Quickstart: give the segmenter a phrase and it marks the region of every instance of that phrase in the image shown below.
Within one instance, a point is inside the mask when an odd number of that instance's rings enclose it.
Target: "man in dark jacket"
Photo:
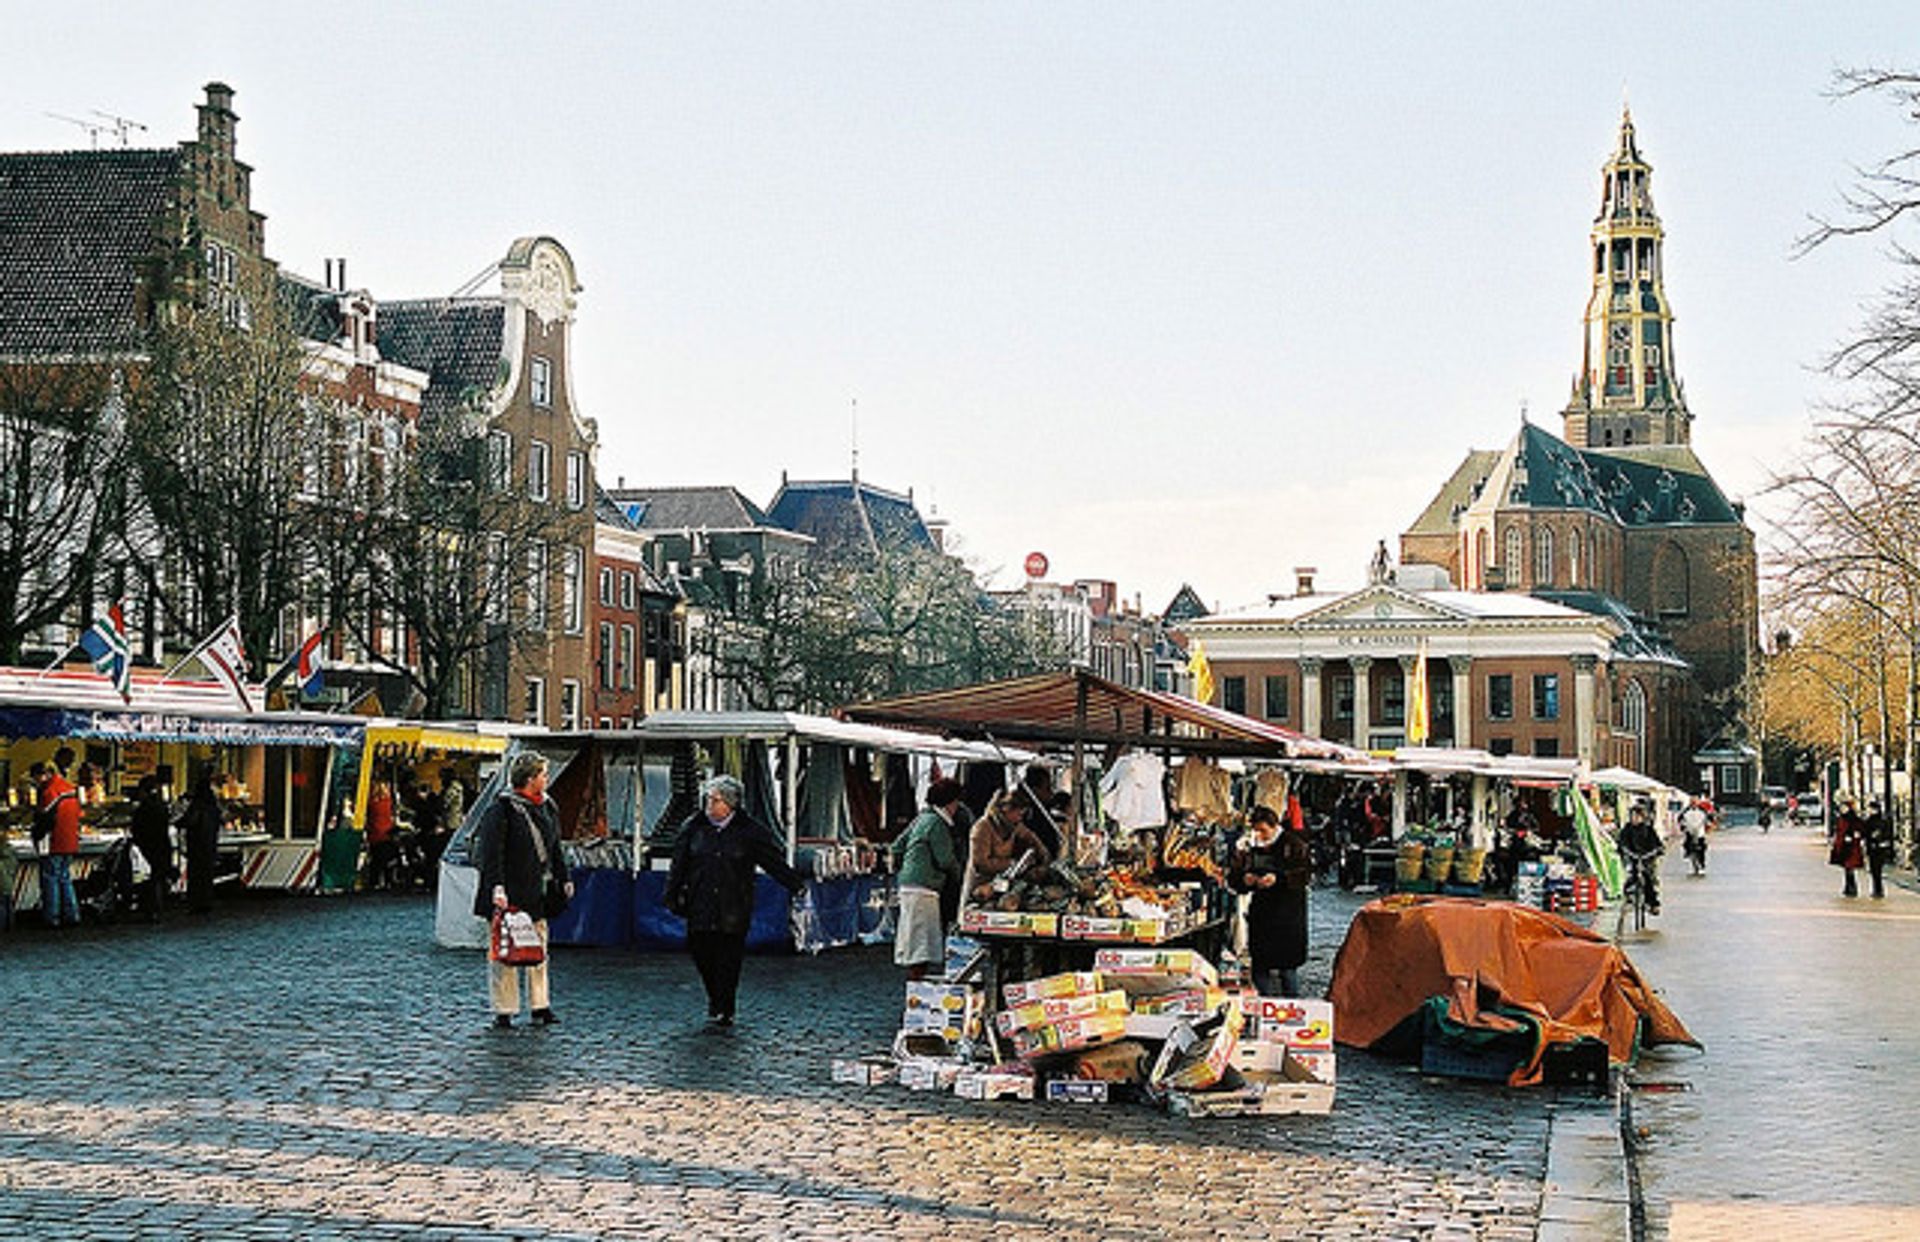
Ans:
[[[158,774],[148,774],[137,785],[136,802],[132,815],[130,834],[134,845],[146,862],[149,874],[144,898],[145,914],[150,922],[158,919],[177,874],[171,832],[171,809],[167,800],[165,788]]]
[[[546,793],[548,763],[544,757],[530,750],[515,755],[509,770],[511,789],[500,794],[476,826],[473,855],[480,872],[473,913],[486,919],[511,908],[526,912],[534,921],[543,948],[549,943],[549,920],[559,914],[575,892],[562,850],[557,815]],[[515,966],[495,961],[489,954],[489,988],[496,1028],[509,1029],[520,1006],[519,973],[526,972],[531,1022],[549,1027],[558,1023],[550,1003],[547,958],[532,966]]]
[[[1895,849],[1895,834],[1890,820],[1877,800],[1869,802],[1869,814],[1863,826],[1865,854],[1871,880],[1871,896],[1875,899],[1885,899],[1883,871],[1887,863],[1892,860]]]
[[[664,895],[667,908],[687,921],[688,948],[707,992],[709,1026],[720,1029],[732,1026],[736,1010],[736,994],[752,912],[755,870],[762,870],[795,895],[802,889],[805,879],[788,865],[772,833],[741,809],[745,794],[739,781],[724,774],[709,781],[703,793],[704,808],[682,823]]]

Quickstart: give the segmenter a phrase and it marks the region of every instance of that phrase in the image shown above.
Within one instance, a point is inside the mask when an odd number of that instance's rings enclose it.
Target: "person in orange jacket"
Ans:
[[[36,821],[36,839],[44,837],[39,861],[42,915],[50,927],[74,926],[79,923],[79,910],[71,873],[72,861],[80,849],[81,808],[78,790],[64,775],[74,756],[70,748],[62,747],[56,754],[54,764],[41,771]]]

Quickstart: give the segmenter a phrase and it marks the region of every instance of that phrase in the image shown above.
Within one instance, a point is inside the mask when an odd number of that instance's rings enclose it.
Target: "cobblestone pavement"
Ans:
[[[204,922],[0,936],[0,1009],[6,1016],[0,1119],[0,1238],[281,1238],[428,1239],[662,1237],[700,1232],[760,1236],[1215,1238],[1229,1234],[1318,1238],[1533,1238],[1555,1097],[1432,1078],[1344,1049],[1333,1116],[1191,1121],[1140,1108],[991,1103],[828,1083],[829,1058],[885,1048],[898,1019],[900,981],[883,948],[748,961],[741,1025],[732,1035],[703,1035],[697,979],[682,957],[563,948],[553,966],[559,1029],[488,1031],[479,955],[433,948],[425,899],[368,898],[237,903]],[[1315,893],[1316,953],[1304,980],[1318,990],[1356,899]]]
[[[1683,858],[1670,857],[1663,871],[1664,914],[1647,933],[1626,938],[1629,953],[1708,1048],[1704,1054],[1662,1050],[1642,1060],[1632,1103],[1634,1123],[1646,1132],[1638,1162],[1652,1236],[1688,1242],[1700,1239],[1786,1237],[1803,1231],[1824,1238],[1920,1238],[1920,1194],[1910,1129],[1920,1112],[1920,992],[1912,972],[1920,956],[1920,896],[1906,883],[1888,885],[1886,900],[1841,898],[1841,872],[1828,865],[1816,830],[1781,826],[1764,835],[1748,823],[1714,835],[1707,876],[1693,879]]]

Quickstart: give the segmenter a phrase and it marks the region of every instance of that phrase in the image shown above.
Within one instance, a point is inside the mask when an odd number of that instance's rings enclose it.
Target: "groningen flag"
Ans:
[[[1624,867],[1614,841],[1601,826],[1597,815],[1584,794],[1576,787],[1569,791],[1577,836],[1584,856],[1598,879],[1601,890],[1609,901],[1618,900],[1624,884]]]
[[[1198,639],[1194,639],[1187,668],[1194,680],[1194,698],[1201,703],[1210,703],[1214,695],[1215,684],[1211,666]]]
[[[1424,746],[1429,738],[1430,697],[1427,664],[1428,660],[1426,638],[1419,641],[1418,651],[1410,677],[1405,706],[1407,723],[1406,736],[1410,746]]]
[[[130,701],[131,653],[125,630],[122,606],[117,602],[110,607],[107,616],[96,621],[79,639],[79,646],[91,660],[95,671],[107,675],[124,701]]]

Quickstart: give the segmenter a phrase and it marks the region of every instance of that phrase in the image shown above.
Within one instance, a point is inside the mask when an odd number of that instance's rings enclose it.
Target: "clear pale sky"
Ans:
[[[1812,369],[1892,273],[1874,240],[1792,258],[1793,240],[1862,165],[1916,139],[1885,104],[1826,97],[1836,66],[1920,63],[1920,21],[1912,4],[1373,5],[905,4],[21,4],[0,11],[12,55],[0,80],[0,150],[85,146],[84,132],[44,114],[99,110],[143,121],[151,147],[189,139],[204,82],[230,83],[272,257],[317,278],[324,256],[347,256],[350,282],[386,299],[451,294],[526,233],[559,237],[579,265],[578,404],[602,428],[601,477],[636,484],[731,483],[765,504],[787,470],[795,479],[846,477],[856,397],[861,478],[914,495],[952,523],[978,567],[1010,585],[1030,549],[1048,553],[1055,578],[1109,577],[1157,611],[1183,581],[1227,607],[1291,586],[1291,566],[1318,565],[1324,585],[1357,585],[1375,539],[1392,544],[1467,450],[1504,444],[1524,402],[1555,433],[1579,355],[1587,235],[1625,92],[1668,233],[1666,277],[1698,451],[1732,495],[1754,497],[1828,390]]]

